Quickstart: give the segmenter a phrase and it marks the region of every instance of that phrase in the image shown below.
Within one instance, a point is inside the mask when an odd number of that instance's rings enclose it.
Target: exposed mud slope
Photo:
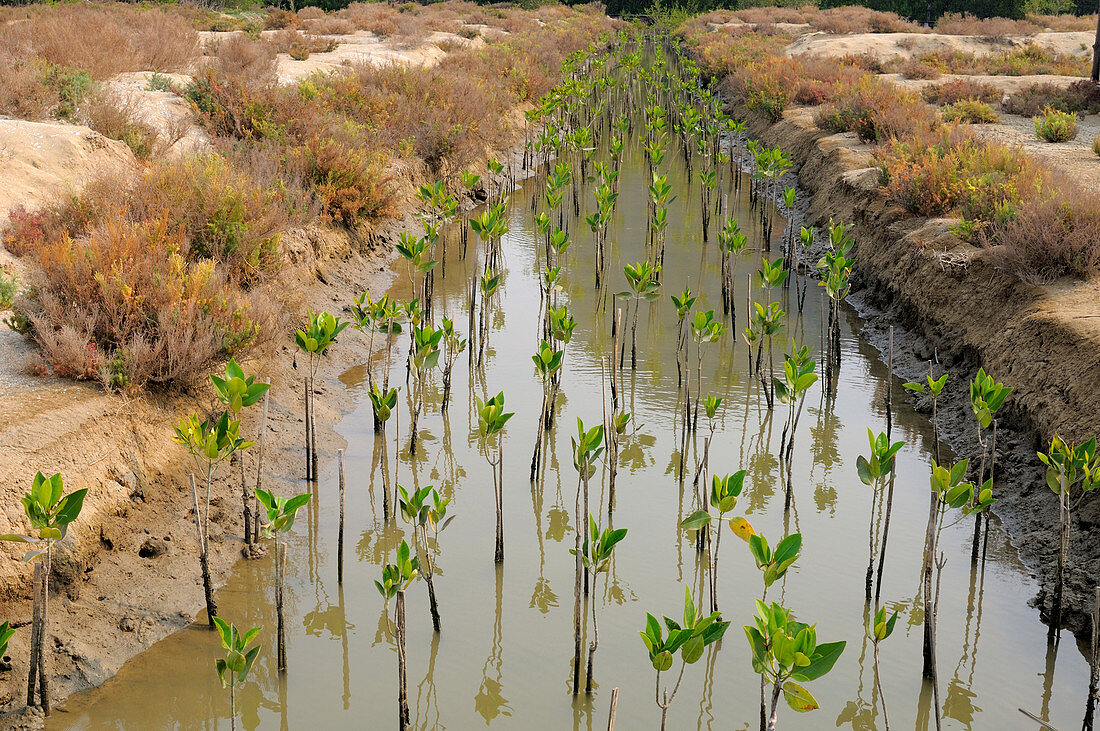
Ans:
[[[191,493],[187,482],[191,466],[181,447],[171,441],[173,423],[182,415],[214,406],[208,388],[189,396],[127,398],[103,392],[98,386],[68,383],[52,387],[22,386],[18,392],[18,418],[0,419],[0,442],[6,455],[5,472],[11,477],[0,492],[0,507],[5,525],[23,527],[18,497],[35,471],[64,473],[67,490],[89,488],[83,514],[57,549],[52,576],[49,640],[52,695],[57,699],[107,680],[127,659],[191,622],[203,606]],[[327,231],[293,232],[312,256],[284,276],[285,291],[294,292],[295,306],[340,311],[353,293],[388,287],[390,245],[364,246],[353,252],[346,237]],[[303,489],[301,374],[288,340],[259,353],[244,367],[272,379],[263,473],[264,486],[283,494]],[[4,615],[20,628],[10,644],[13,670],[0,674],[0,708],[19,708],[25,696],[31,602],[27,597],[29,571],[20,559],[23,552],[11,544],[0,549],[0,594]],[[224,464],[213,487],[210,536],[215,583],[220,584],[244,549],[239,470]],[[340,441],[330,429],[345,408],[346,390],[328,388],[345,368],[366,358],[367,341],[363,335],[349,330],[322,365],[317,401],[321,462],[330,465]],[[244,428],[250,439],[259,435],[259,409],[245,416]],[[249,482],[255,485],[255,449],[245,459]]]
[[[898,339],[896,365],[902,377],[915,378],[926,372],[930,358],[954,373],[949,401],[941,419],[941,432],[959,455],[976,454],[978,445],[966,395],[966,381],[979,365],[1015,389],[1004,409],[998,444],[997,514],[1012,542],[1047,594],[1055,570],[1056,500],[1044,484],[1034,452],[1054,431],[1076,441],[1100,432],[1100,282],[1064,280],[1043,287],[1028,284],[994,266],[992,254],[962,243],[950,232],[950,220],[915,219],[883,197],[869,149],[850,135],[829,135],[814,126],[810,109],[790,109],[777,125],[737,108],[735,114],[750,121],[750,134],[791,154],[799,165],[800,183],[814,195],[808,213],[810,221],[821,226],[831,217],[854,223],[856,271],[854,301],[869,317],[865,335],[882,348],[888,323],[899,323],[912,330]],[[1100,501],[1085,502],[1078,515],[1066,602],[1077,610],[1091,610],[1093,586],[1100,577],[1100,545],[1085,538],[1093,526],[1100,525]],[[1083,629],[1083,614],[1068,617],[1074,629]]]
[[[37,122],[9,119],[0,119],[0,192],[0,221],[6,223],[10,212],[20,205],[32,210],[69,192],[78,190],[81,182],[93,179],[98,172],[115,171],[133,163],[134,156],[126,144],[105,137],[87,127],[59,122]]]

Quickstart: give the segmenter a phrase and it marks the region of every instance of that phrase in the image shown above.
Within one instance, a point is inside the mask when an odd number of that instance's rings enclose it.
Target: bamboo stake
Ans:
[[[615,687],[612,691],[608,725],[608,731],[614,731],[616,716],[619,688]]]
[[[269,398],[270,388],[264,395],[259,438],[258,442],[257,471],[255,487],[253,491],[253,513],[254,519],[253,536],[259,537],[261,520],[258,500],[256,493],[262,486],[264,451],[266,436],[269,407]],[[270,384],[270,379],[265,379],[265,383]]]

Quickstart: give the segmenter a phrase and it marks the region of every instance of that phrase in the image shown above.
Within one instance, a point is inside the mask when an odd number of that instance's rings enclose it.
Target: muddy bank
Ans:
[[[142,394],[132,397],[104,393],[97,385],[75,383],[59,389],[42,384],[40,394],[26,393],[17,418],[5,419],[0,428],[7,473],[12,477],[3,509],[8,525],[24,529],[18,499],[36,470],[64,473],[67,490],[90,488],[84,511],[65,541],[57,546],[51,579],[50,630],[47,641],[51,678],[51,693],[56,703],[73,692],[102,683],[132,656],[193,621],[204,606],[188,477],[192,466],[183,448],[171,441],[175,420],[193,411],[206,412],[216,408],[212,393],[205,385],[192,395]],[[401,226],[398,222],[358,242],[333,231],[297,232],[299,265],[288,267],[281,280],[295,307],[341,311],[354,292],[385,289],[389,281],[390,246],[382,244]],[[272,380],[264,459],[263,486],[284,493],[303,490],[302,385],[290,339],[267,346],[244,364],[246,369]],[[0,575],[4,617],[19,628],[8,649],[14,667],[0,675],[0,708],[19,709],[25,701],[30,616],[29,573],[16,546],[5,546]],[[244,548],[239,471],[235,465],[222,465],[213,491],[210,534],[212,571],[219,586]],[[339,372],[366,357],[367,336],[349,330],[322,366],[317,395],[321,458],[327,467],[340,444],[331,429],[345,407],[343,389],[329,387]],[[260,413],[245,414],[244,429],[250,439],[258,437]],[[255,482],[256,456],[253,449],[244,458],[251,485]]]
[[[1,509],[8,524],[22,531],[25,522],[19,500],[35,471],[64,473],[67,490],[90,488],[82,516],[55,550],[51,589],[48,647],[51,697],[57,706],[68,695],[100,684],[115,674],[125,661],[193,621],[205,610],[188,473],[194,468],[183,447],[171,441],[176,420],[192,412],[207,413],[218,407],[206,383],[193,394],[169,396],[146,392],[134,397],[105,393],[98,385],[32,379],[9,389],[21,408],[8,410],[0,421],[0,442],[5,448],[5,469],[12,477]],[[289,232],[284,240],[291,260],[279,278],[289,313],[324,310],[344,315],[353,297],[366,290],[378,297],[392,282],[393,245],[402,230],[418,228],[410,198],[400,206],[407,213],[374,231],[354,233],[320,228]],[[303,368],[289,334],[241,364],[272,382],[263,465],[263,486],[284,495],[304,492]],[[11,544],[0,545],[0,614],[18,628],[10,644],[11,670],[0,670],[0,711],[11,714],[0,720],[0,728],[40,727],[37,709],[24,709],[31,610],[29,568],[21,562],[23,552]],[[332,428],[354,407],[353,398],[337,379],[346,369],[369,359],[369,335],[348,328],[322,362],[315,388],[321,471],[336,469],[336,451],[348,445]],[[244,543],[239,467],[221,466],[211,502],[211,569],[216,587],[222,586],[235,562],[250,555]],[[260,409],[244,414],[243,432],[249,440],[259,436]],[[255,448],[244,454],[249,483],[255,485]],[[476,199],[462,200],[462,208],[474,207]]]
[[[1035,455],[1055,432],[1075,441],[1100,433],[1100,307],[1100,283],[1063,279],[1048,285],[1032,285],[997,267],[995,253],[964,244],[950,232],[951,219],[917,219],[884,198],[869,147],[851,135],[831,135],[815,127],[810,109],[791,109],[775,124],[735,105],[731,113],[749,122],[749,135],[792,154],[799,184],[813,195],[804,213],[811,224],[824,227],[830,218],[854,224],[855,268],[851,301],[864,320],[863,336],[885,355],[890,325],[895,325],[894,372],[905,381],[922,379],[932,360],[937,374],[950,371],[948,394],[940,403],[939,423],[942,440],[959,456],[979,455],[976,427],[969,405],[968,381],[980,367],[1015,389],[1000,414],[998,437],[994,513],[1015,549],[1042,587],[1034,602],[1048,610],[1057,560],[1058,506]],[[1076,632],[1085,632],[1095,584],[1100,578],[1100,545],[1088,540],[1089,531],[1100,522],[1100,501],[1086,500],[1075,515],[1063,623]],[[931,413],[930,399],[918,396],[915,408]],[[894,388],[901,399],[911,396]]]

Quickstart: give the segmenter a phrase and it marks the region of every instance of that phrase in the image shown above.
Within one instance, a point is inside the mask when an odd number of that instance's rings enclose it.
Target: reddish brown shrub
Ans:
[[[938,69],[921,61],[916,58],[910,58],[902,63],[898,68],[898,72],[903,78],[910,79],[938,79],[941,75]]]
[[[958,78],[949,80],[940,84],[925,86],[922,91],[923,98],[931,103],[938,104],[951,104],[963,100],[974,99],[988,103],[992,103],[1000,100],[1004,94],[999,89],[991,84],[973,79]]]
[[[934,112],[918,97],[876,77],[865,76],[852,87],[838,90],[837,96],[818,111],[815,121],[821,128],[836,132],[854,131],[862,142],[870,142],[909,137],[918,131],[934,128],[939,123]]]
[[[1032,35],[1043,29],[1028,20],[1015,20],[1004,18],[979,18],[968,13],[946,13],[938,19],[935,25],[935,32],[952,35],[961,35],[980,36],[985,38],[996,39],[1014,35],[1025,36]]]

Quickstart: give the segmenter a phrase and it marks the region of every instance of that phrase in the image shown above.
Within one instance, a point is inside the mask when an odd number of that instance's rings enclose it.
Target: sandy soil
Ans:
[[[196,123],[189,103],[179,95],[171,91],[154,90],[148,87],[154,72],[125,72],[106,82],[106,86],[125,100],[133,104],[138,118],[160,132],[171,145],[163,154],[172,155],[206,152],[210,147],[213,141],[205,130]],[[191,80],[189,76],[182,74],[161,74],[179,88],[185,87]]]
[[[1088,115],[1079,117],[1077,138],[1063,143],[1046,143],[1036,136],[1032,118],[1001,113],[999,124],[985,125],[972,125],[973,132],[980,138],[1020,147],[1028,154],[1042,160],[1052,167],[1063,171],[1082,187],[1100,191],[1100,157],[1092,150],[1092,142],[1100,133],[1100,115]]]
[[[977,56],[988,55],[1024,46],[1030,43],[1069,55],[1090,55],[1094,34],[1086,32],[1048,32],[1026,37],[987,38],[979,36],[966,36],[929,33],[873,33],[838,35],[817,32],[803,35],[788,47],[786,52],[788,56],[809,55],[836,56],[870,54],[882,60],[893,58],[907,58],[931,51],[959,51],[972,53]]]

